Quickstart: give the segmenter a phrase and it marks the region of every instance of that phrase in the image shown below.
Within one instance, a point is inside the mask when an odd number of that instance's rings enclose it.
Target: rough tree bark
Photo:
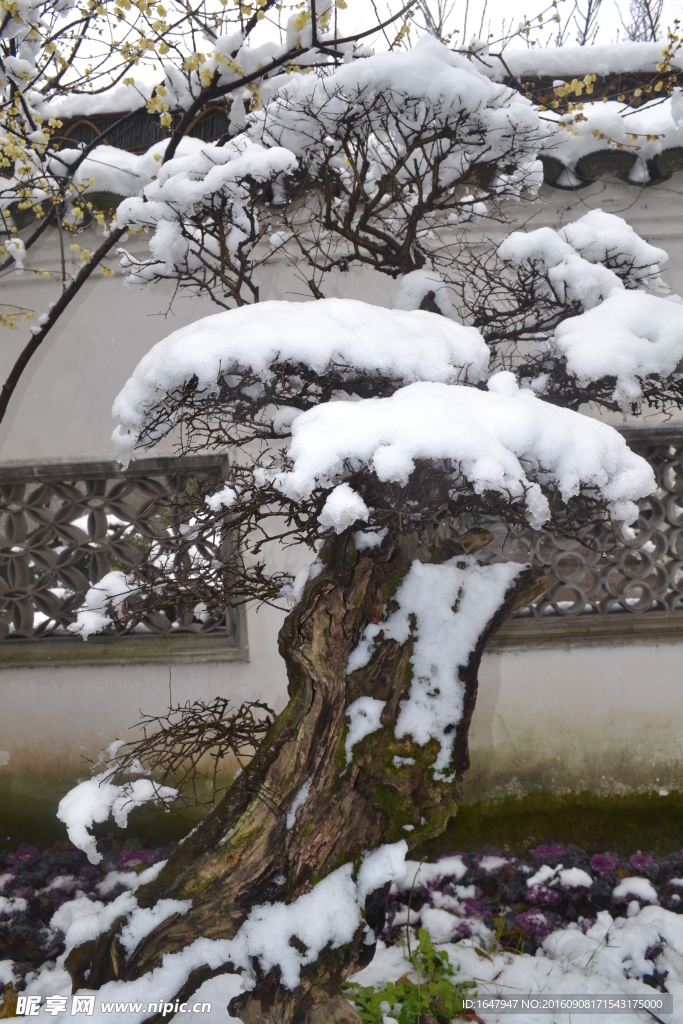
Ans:
[[[180,846],[155,881],[137,892],[139,905],[151,906],[160,898],[192,899],[190,912],[170,918],[144,939],[128,960],[117,938],[121,922],[95,942],[75,949],[66,962],[77,987],[97,988],[109,980],[132,980],[160,965],[163,954],[181,950],[199,936],[232,939],[254,905],[283,900],[290,903],[339,866],[354,860],[357,867],[363,851],[405,838],[411,848],[442,832],[457,809],[455,785],[434,780],[429,767],[438,752],[435,740],[421,748],[408,737],[397,741],[393,732],[400,704],[411,684],[411,645],[385,640],[367,667],[346,676],[348,659],[366,625],[379,619],[414,560],[437,562],[482,548],[492,537],[484,531],[471,531],[460,538],[442,528],[421,536],[402,534],[386,538],[381,548],[358,553],[351,532],[327,543],[322,555],[326,569],[308,585],[302,599],[286,619],[279,636],[280,651],[287,665],[290,700],[246,771],[235,781],[222,802]],[[256,988],[232,1001],[229,1009],[247,1024],[350,1024],[360,1019],[342,995],[341,983],[373,958],[375,945],[364,945],[361,927],[349,947],[324,950],[316,963],[302,970],[300,986],[292,992],[282,986],[278,968],[258,977]],[[469,766],[467,735],[476,698],[478,667],[487,641],[513,609],[543,592],[548,582],[537,569],[524,569],[484,632],[461,675],[465,688],[465,712],[456,732],[453,767],[460,776]],[[355,746],[353,763],[345,770],[345,708],[365,693],[386,701],[381,728]],[[382,930],[388,886],[367,897],[366,920],[377,935]],[[186,999],[210,976],[231,969],[228,965],[220,971],[197,970],[174,998]],[[310,791],[291,831],[285,819],[299,790],[310,779]],[[415,759],[414,766],[394,767],[393,756]]]

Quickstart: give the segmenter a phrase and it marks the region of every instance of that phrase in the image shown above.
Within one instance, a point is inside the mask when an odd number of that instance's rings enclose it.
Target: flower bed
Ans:
[[[683,989],[675,967],[683,949],[683,869],[683,851],[659,859],[640,851],[627,858],[608,852],[591,855],[578,846],[551,843],[531,849],[526,860],[488,847],[476,852],[454,852],[432,863],[407,861],[405,877],[390,892],[386,923],[374,962],[355,978],[361,985],[379,988],[405,974],[408,931],[415,950],[422,928],[437,949],[445,949],[460,978],[476,977],[485,990],[487,974],[499,985],[536,985],[528,971],[548,968],[555,986],[568,982],[573,991],[583,991],[589,981],[618,990],[644,984],[662,992]],[[80,918],[140,886],[157,874],[176,845],[146,850],[134,838],[106,853],[98,866],[88,863],[86,856],[64,841],[42,851],[29,845],[0,853],[0,996],[9,981],[20,990],[41,964],[54,960],[63,952],[65,932]]]

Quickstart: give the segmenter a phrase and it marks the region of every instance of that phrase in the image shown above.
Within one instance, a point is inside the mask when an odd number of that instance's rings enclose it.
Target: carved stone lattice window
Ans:
[[[189,659],[247,657],[243,618],[233,609],[211,616],[198,607],[171,623],[165,615],[145,615],[131,636],[92,636],[87,644],[67,632],[89,587],[113,569],[129,570],[142,561],[151,542],[174,530],[169,499],[176,493],[192,486],[196,478],[222,479],[225,462],[219,457],[185,459],[180,467],[176,458],[138,459],[128,471],[110,462],[3,467],[0,471],[0,663],[28,663],[37,660],[95,661]]]
[[[656,494],[639,502],[641,515],[631,529],[615,529],[605,526],[587,531],[585,541],[529,531],[510,539],[498,523],[485,523],[497,539],[478,556],[486,561],[517,560],[542,566],[551,584],[540,600],[519,611],[513,620],[503,627],[496,646],[527,642],[532,635],[540,642],[557,642],[564,637],[598,642],[618,633],[651,640],[683,634],[683,426],[652,428],[621,428],[628,444],[654,466],[658,487]]]
[[[112,569],[128,569],[142,559],[149,543],[171,528],[169,498],[198,478],[222,478],[224,467],[221,457],[185,459],[180,470],[176,458],[139,459],[128,471],[110,462],[3,467],[0,471],[0,664],[247,659],[246,618],[234,610],[211,618],[198,611],[169,625],[165,616],[147,615],[133,635],[92,636],[86,645],[66,631],[89,586]],[[587,542],[528,531],[510,539],[498,522],[484,523],[495,535],[495,541],[478,556],[484,561],[517,560],[542,566],[551,583],[545,594],[505,624],[493,642],[494,647],[618,642],[625,638],[649,641],[683,636],[683,427],[623,428],[628,443],[654,465],[658,492],[640,503],[642,514],[632,530],[617,533],[605,526],[588,532]]]

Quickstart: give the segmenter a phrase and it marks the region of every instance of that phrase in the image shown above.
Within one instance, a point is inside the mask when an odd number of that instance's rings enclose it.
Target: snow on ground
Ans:
[[[683,902],[677,892],[677,871],[683,863],[683,854],[673,854],[659,861],[649,854],[636,853],[627,860],[609,852],[590,857],[580,848],[553,844],[536,847],[528,861],[490,849],[477,854],[453,854],[429,865],[407,862],[404,878],[392,888],[383,940],[371,965],[353,978],[353,983],[379,988],[402,977],[410,968],[405,958],[406,927],[410,927],[415,949],[418,928],[425,928],[437,948],[446,950],[456,971],[455,980],[478,979],[477,996],[503,998],[534,994],[611,996],[674,994],[674,1014],[661,1015],[666,1024],[683,1021]],[[579,1018],[587,1024],[652,1018],[589,1013]],[[565,1024],[570,1016],[524,1013],[525,1024],[552,1020]],[[478,1011],[486,1024],[511,1020],[507,1016]]]
[[[492,997],[502,999],[542,994],[552,995],[641,996],[649,1000],[658,994],[640,979],[625,977],[622,968],[614,962],[623,951],[619,943],[625,939],[633,941],[635,946],[641,946],[650,933],[650,922],[642,911],[642,925],[638,918],[628,919],[624,928],[619,929],[608,915],[585,936],[576,926],[552,934],[546,942],[547,947],[535,955],[482,950],[477,939],[466,939],[456,943],[435,943],[435,948],[445,950],[455,970],[455,980],[476,979],[478,998]],[[386,946],[382,943],[372,963],[353,978],[354,984],[382,988],[389,980],[394,982],[411,969],[401,946]],[[572,1014],[525,1013],[519,1017],[478,1010],[479,1016],[488,1024],[503,1024],[523,1020],[525,1024],[570,1024]],[[586,1013],[577,1018],[584,1024],[622,1024],[626,1021],[651,1020],[647,1014],[631,1015],[603,1013],[595,1014]],[[674,992],[674,1007],[683,994],[683,976],[677,975],[670,990]],[[667,1015],[666,1024],[683,1021],[683,1013]],[[659,914],[674,918],[681,927],[680,918],[660,909]],[[571,946],[577,935],[584,941]],[[610,945],[604,938],[609,930]],[[556,954],[554,943],[563,951]]]
[[[478,996],[522,996],[530,993],[657,996],[660,991],[674,994],[674,1015],[661,1015],[666,1024],[683,1022],[683,901],[679,893],[683,871],[683,852],[660,859],[639,852],[627,859],[608,852],[591,856],[578,847],[553,844],[536,847],[526,860],[491,848],[472,853],[454,853],[428,865],[408,860],[399,871],[402,852],[393,846],[366,858],[354,887],[359,901],[385,877],[396,878],[389,901],[387,924],[373,962],[353,982],[380,987],[410,970],[402,952],[407,923],[407,902],[412,888],[410,927],[414,938],[419,927],[425,928],[437,947],[446,950],[459,980],[477,979]],[[66,931],[105,910],[109,919],[125,899],[135,902],[130,889],[156,871],[169,851],[124,849],[117,859],[106,853],[102,867],[89,865],[84,854],[76,851],[40,850],[24,846],[14,853],[0,852],[2,896],[18,901],[11,913],[0,913],[0,939],[8,957],[0,962],[0,995],[9,981],[44,997],[71,991],[66,972],[48,968],[40,974],[40,957],[53,962],[63,954]],[[242,981],[234,975],[221,975],[205,983],[189,1003],[211,1002],[211,1012],[175,1015],[176,1024],[193,1016],[217,1024],[228,1024],[227,1002],[240,992]],[[325,937],[327,915],[300,914],[295,906],[286,911],[288,929],[298,933],[315,925],[315,945]],[[219,968],[218,944],[201,940],[192,947],[192,958],[214,957]],[[584,1024],[614,1024],[639,1017],[581,1015]],[[157,980],[165,982],[152,998],[162,998],[173,982],[172,971]],[[551,1016],[524,1014],[525,1024],[549,1024]],[[93,1019],[134,1019],[132,1013],[102,1015],[98,1007]],[[511,1019],[480,1011],[485,1024]],[[568,1017],[556,1015],[557,1024],[568,1024]],[[141,936],[150,922],[139,921]],[[158,905],[158,917],[168,908]]]

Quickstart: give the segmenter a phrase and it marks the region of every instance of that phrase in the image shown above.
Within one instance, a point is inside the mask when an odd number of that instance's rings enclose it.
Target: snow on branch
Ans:
[[[372,139],[365,176],[367,192],[372,196],[382,175],[395,165],[397,156],[410,154],[432,188],[450,186],[482,162],[497,168],[487,187],[492,194],[518,194],[525,188],[538,188],[543,178],[536,154],[540,142],[548,133],[529,101],[512,90],[493,82],[476,70],[471,62],[427,35],[411,50],[383,53],[341,67],[326,76],[302,76],[283,86],[265,110],[255,115],[251,135],[262,142],[287,147],[308,167],[315,168],[334,159],[351,184],[355,169],[349,166],[349,150],[341,145],[341,136],[347,137],[353,149]],[[408,179],[414,172],[408,161],[396,167],[396,182]]]
[[[99,632],[112,622],[111,612],[116,616],[121,613],[126,602],[137,593],[137,588],[130,578],[120,571],[113,571],[108,573],[89,589],[85,598],[85,606],[78,613],[77,621],[68,627],[69,631],[80,636],[86,641],[91,634]]]
[[[297,161],[292,153],[279,147],[264,148],[241,137],[223,147],[204,145],[189,153],[182,153],[162,166],[155,181],[146,186],[142,195],[126,199],[118,208],[118,220],[126,226],[153,228],[155,233],[150,241],[151,260],[138,260],[122,249],[122,267],[130,272],[127,283],[143,284],[158,279],[201,270],[207,261],[220,269],[220,253],[204,233],[198,223],[184,233],[181,225],[208,210],[220,210],[229,222],[226,244],[228,254],[244,261],[262,236],[256,206],[266,183],[272,183],[281,175],[295,171]]]
[[[669,254],[641,238],[622,218],[595,209],[557,232],[547,227],[528,232],[512,232],[497,249],[498,256],[507,266],[519,270],[518,287],[532,281],[537,296],[548,303],[549,315],[545,325],[547,333],[537,330],[537,339],[542,343],[531,353],[530,384],[548,392],[574,384],[585,390],[585,398],[610,399],[627,415],[640,407],[646,382],[657,375],[657,386],[648,388],[648,400],[657,405],[671,400],[680,406],[680,362],[683,357],[683,325],[680,314],[680,298],[666,296],[668,289],[660,274]],[[550,371],[550,388],[542,377],[544,370]],[[547,358],[540,354],[547,348]]]
[[[392,309],[413,310],[420,309],[425,301],[431,295],[439,313],[444,316],[454,319],[455,315],[447,289],[441,276],[434,271],[416,270],[403,276],[399,288],[392,301]]]
[[[109,771],[79,784],[61,799],[56,816],[66,825],[69,838],[76,847],[86,853],[89,861],[95,865],[103,859],[96,847],[96,840],[90,831],[93,824],[105,822],[111,814],[118,826],[126,828],[129,813],[135,808],[149,802],[166,802],[175,800],[178,794],[175,788],[160,785],[148,778],[137,779],[122,786],[116,785],[108,780],[113,772]]]
[[[146,427],[160,416],[154,437],[162,436],[172,425],[174,415],[164,416],[165,397],[193,381],[193,392],[209,397],[224,389],[223,404],[226,411],[232,402],[247,401],[258,407],[261,393],[270,404],[279,400],[295,406],[304,384],[300,374],[310,372],[340,388],[363,377],[382,377],[397,386],[419,380],[435,380],[450,383],[462,380],[478,382],[485,374],[490,354],[478,331],[426,312],[389,310],[352,300],[330,299],[307,303],[265,302],[208,317],[175,332],[154,347],[140,362],[114,403],[113,414],[118,424],[113,437],[121,460],[127,462]],[[291,376],[290,394],[271,390],[286,376]],[[248,372],[249,382],[242,378]]]
[[[683,303],[637,291],[625,291],[611,294],[604,302],[578,316],[566,319],[556,328],[553,340],[554,348],[566,358],[567,370],[581,382],[598,381],[603,378],[616,378],[616,386],[612,396],[626,415],[639,405],[642,398],[642,381],[653,375],[668,377],[680,372],[679,364],[683,358]]]
[[[668,290],[660,276],[662,265],[668,262],[668,253],[642,239],[623,218],[595,209],[557,231],[547,227],[528,232],[513,231],[498,248],[500,259],[517,268],[522,261],[535,261],[546,269],[551,283],[566,286],[568,300],[578,299],[586,310],[606,298],[614,288],[646,288],[664,293]]]
[[[604,299],[615,289],[623,289],[623,283],[613,271],[599,263],[589,262],[578,253],[551,228],[545,227],[526,233],[513,231],[498,248],[498,254],[503,261],[513,267],[519,267],[522,262],[536,263],[545,270],[550,285],[560,302],[578,302],[585,309],[590,309]]]
[[[601,263],[616,273],[627,288],[645,287],[660,292],[669,291],[660,276],[662,266],[668,262],[668,252],[652,245],[638,235],[631,225],[622,218],[596,208],[558,231],[559,237],[564,240],[583,258],[593,264]]]
[[[565,501],[578,494],[582,487],[594,487],[607,502],[613,518],[630,522],[639,515],[635,501],[652,492],[655,486],[653,471],[646,461],[633,453],[615,430],[598,421],[540,401],[530,390],[520,390],[512,373],[504,371],[489,379],[489,392],[467,387],[428,382],[415,383],[386,398],[373,398],[355,402],[333,402],[310,410],[294,420],[289,457],[292,467],[272,474],[272,484],[292,499],[308,497],[316,487],[334,488],[351,472],[370,471],[381,481],[406,485],[419,460],[442,463],[453,493],[468,485],[478,494],[490,491],[525,500],[530,526],[539,529],[552,515],[540,484],[557,487]]]

